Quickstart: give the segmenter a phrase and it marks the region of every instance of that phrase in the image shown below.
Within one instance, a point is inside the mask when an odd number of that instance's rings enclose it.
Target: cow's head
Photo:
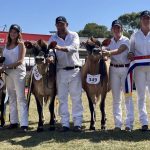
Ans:
[[[42,54],[39,54],[42,52],[45,56],[45,58],[48,53],[48,50],[46,42],[43,40],[38,40],[38,41],[33,43],[29,41],[24,42],[25,46],[26,46],[26,48],[31,50],[31,52],[34,56],[35,57]]]
[[[49,50],[54,48],[57,44],[56,42],[51,42],[51,43],[48,47],[46,42],[42,40],[38,40],[38,41],[33,43],[28,41],[27,41],[24,43],[27,49],[31,49],[30,50],[33,54],[35,58],[35,62],[37,66],[40,73],[43,74],[46,72],[49,66],[49,65],[46,61],[46,59],[49,55]]]
[[[39,72],[43,74],[46,70],[48,65],[46,62],[46,57],[48,57],[49,52],[48,47],[45,41],[41,40],[37,40],[39,41],[33,43],[29,41],[27,41],[24,43],[27,49],[30,49],[31,53],[33,53],[35,60],[35,64],[37,65]]]
[[[102,57],[101,52],[101,42],[96,39],[92,37],[90,38],[85,42],[82,42],[81,45],[83,45],[86,49],[88,53],[88,56],[94,60],[98,60]]]
[[[88,54],[92,59],[99,60],[102,56],[102,48],[103,46],[106,47],[109,45],[111,40],[109,39],[105,39],[102,43],[96,39],[92,37],[90,38],[85,42],[82,42],[81,45],[83,45],[86,49],[88,53]]]

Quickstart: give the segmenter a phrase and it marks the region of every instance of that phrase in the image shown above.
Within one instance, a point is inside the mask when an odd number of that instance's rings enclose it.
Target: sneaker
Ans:
[[[125,127],[125,131],[130,132],[133,130],[129,127]]]
[[[28,126],[21,126],[21,131],[26,133],[28,130]]]
[[[70,128],[65,126],[63,126],[60,131],[61,132],[66,132],[70,130]]]
[[[15,124],[10,124],[8,127],[8,129],[14,129],[18,128],[19,124],[17,123],[13,123]]]
[[[73,131],[76,132],[81,132],[82,131],[81,126],[74,126]]]
[[[121,131],[121,128],[120,127],[116,127],[115,126],[114,131],[119,132],[117,131]]]
[[[4,129],[3,128],[3,126],[0,126],[0,130]]]
[[[148,125],[143,125],[141,129],[143,131],[148,131]]]

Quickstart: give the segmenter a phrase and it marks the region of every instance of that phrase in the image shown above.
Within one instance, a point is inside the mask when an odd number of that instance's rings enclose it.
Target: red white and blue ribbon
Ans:
[[[132,88],[133,84],[133,73],[134,69],[138,66],[150,66],[150,55],[146,56],[135,56],[133,61],[130,62],[130,64],[127,75],[125,82],[125,94],[126,96],[130,96],[132,95],[132,91],[133,87]]]

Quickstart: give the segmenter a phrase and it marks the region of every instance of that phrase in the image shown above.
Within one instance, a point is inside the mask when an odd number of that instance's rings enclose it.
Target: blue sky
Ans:
[[[116,19],[121,15],[125,13],[138,12],[144,10],[150,10],[150,4],[149,0],[93,0],[12,0],[1,0],[0,5],[0,29],[2,29],[1,25],[2,27],[5,23],[7,25],[7,29],[9,28],[11,24],[15,23],[19,24],[22,28],[23,32],[30,33],[50,34],[49,33],[49,31],[54,31],[55,29],[55,19],[56,17],[61,15],[66,17],[69,23],[69,29],[71,30],[78,31],[84,27],[86,23],[90,23],[93,22],[99,24],[104,25],[110,28],[111,22]]]

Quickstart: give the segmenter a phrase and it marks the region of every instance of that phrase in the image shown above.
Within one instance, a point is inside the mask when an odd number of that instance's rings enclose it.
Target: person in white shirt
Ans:
[[[122,124],[123,124],[122,117],[121,98],[121,94],[122,90],[125,94],[125,78],[126,78],[129,65],[129,61],[127,57],[129,49],[129,39],[122,34],[123,30],[123,28],[121,22],[118,20],[114,20],[112,23],[112,28],[113,38],[112,38],[110,43],[106,50],[103,50],[102,54],[105,56],[110,56],[111,61],[110,66],[110,85],[112,90],[113,102],[113,111],[115,126],[114,130],[116,131],[121,130]],[[131,131],[133,127],[134,118],[134,114],[132,98],[130,95],[129,97],[125,97],[126,115],[125,131]]]
[[[74,131],[81,131],[81,127],[83,115],[83,108],[81,98],[82,94],[81,73],[80,71],[81,63],[79,59],[79,54],[78,49],[80,44],[79,39],[79,37],[77,33],[68,30],[68,23],[65,17],[61,16],[60,16],[56,18],[56,24],[57,32],[56,34],[51,36],[49,40],[49,44],[53,41],[57,41],[57,45],[55,47],[57,59],[58,60],[57,65],[57,91],[59,102],[59,113],[61,118],[62,130],[60,131],[67,131],[71,128],[69,123],[70,117],[68,107],[68,94],[70,94],[72,101],[72,114],[74,125]]]
[[[140,29],[136,32],[132,34],[130,41],[130,51],[128,55],[128,58],[132,60],[136,56],[149,56],[150,54],[150,11],[146,11],[148,10],[141,12],[140,17]],[[147,131],[148,129],[148,117],[146,108],[146,104],[145,95],[146,87],[147,85],[150,92],[150,66],[138,66],[137,68],[136,66],[134,73],[135,77],[135,82],[138,98],[138,104],[139,116],[140,122],[142,126],[142,131]]]
[[[21,130],[24,132],[26,132],[28,128],[28,108],[27,101],[25,95],[25,82],[26,70],[24,56],[25,58],[26,50],[24,44],[22,41],[21,34],[21,29],[19,25],[15,24],[12,24],[10,28],[8,34],[7,42],[5,47],[3,51],[3,55],[5,58],[4,65],[1,71],[5,70],[8,75],[6,75],[6,86],[8,93],[9,97],[10,117],[10,123],[9,129],[13,129],[18,127],[19,119],[18,117],[17,100],[20,107],[20,122]]]

